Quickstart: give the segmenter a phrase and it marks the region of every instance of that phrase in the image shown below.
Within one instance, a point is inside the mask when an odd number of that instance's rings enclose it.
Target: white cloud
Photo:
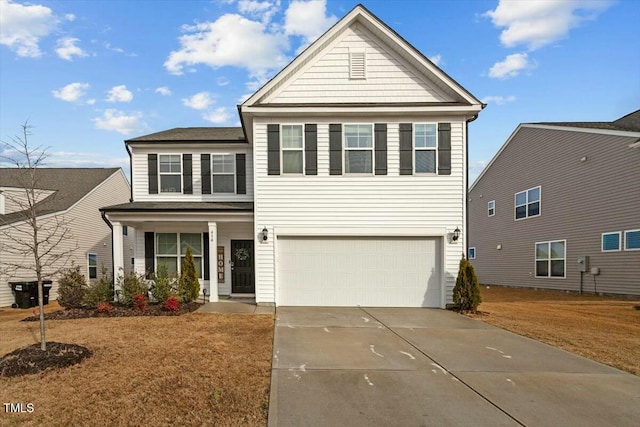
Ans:
[[[329,27],[337,21],[337,16],[326,16],[326,0],[293,0],[289,5],[285,13],[285,22],[284,26],[286,35],[295,35],[304,37],[305,45],[313,42],[316,38],[323,34]]]
[[[162,86],[155,89],[155,93],[158,93],[164,96],[171,96],[172,93],[170,89],[166,86]]]
[[[76,45],[79,41],[79,39],[70,37],[66,37],[57,40],[57,47],[55,50],[59,57],[66,60],[71,61],[73,60],[73,56],[83,57],[87,56],[86,52]]]
[[[115,86],[109,90],[108,95],[106,99],[107,102],[115,103],[116,102],[130,102],[133,98],[133,94],[126,87],[126,85],[118,85],[120,86]]]
[[[108,156],[103,153],[91,152],[75,152],[53,151],[48,153],[47,160],[47,166],[54,167],[121,167],[124,171],[128,171],[129,159],[127,156],[122,157]]]
[[[270,22],[272,17],[278,10],[280,6],[280,1],[267,1],[245,0],[238,0],[238,11],[243,14],[253,17],[260,17],[262,22],[266,23]]]
[[[612,0],[549,0],[539,1],[501,0],[495,10],[488,11],[483,15],[490,18],[495,26],[504,29],[500,36],[501,43],[507,47],[522,45],[527,45],[530,50],[534,50],[566,37],[570,30],[578,26],[584,21],[593,19],[612,4]]]
[[[209,92],[200,92],[188,98],[183,98],[182,101],[185,106],[198,110],[204,110],[214,103],[214,100],[212,96]]]
[[[53,90],[52,93],[54,97],[68,102],[79,102],[85,95],[90,86],[88,83],[75,82],[67,85],[58,90]]]
[[[9,0],[0,0],[0,44],[8,46],[12,50],[16,52],[18,56],[35,58],[41,56],[41,52],[38,44],[41,38],[45,37],[52,33],[58,25],[59,19],[55,16],[50,8],[40,5],[25,5],[13,2]]]
[[[441,62],[442,58],[441,54],[437,54],[427,58],[437,66],[439,66]]]
[[[503,105],[510,102],[514,102],[517,98],[514,96],[509,96],[505,97],[501,96],[487,96],[481,99],[481,103],[490,104]]]
[[[179,75],[183,74],[183,67],[203,64],[215,68],[226,66],[234,66],[247,69],[252,75],[260,75],[283,66],[287,61],[284,51],[288,46],[287,38],[282,34],[270,31],[265,23],[250,20],[237,14],[225,14],[213,22],[206,22],[191,26],[182,26],[183,35],[179,37],[181,49],[171,52],[164,65],[169,73]]]
[[[489,70],[489,77],[503,79],[517,76],[523,70],[532,67],[532,64],[529,62],[527,53],[515,53],[507,56],[504,61],[495,63]]]
[[[99,117],[92,119],[97,129],[113,131],[126,135],[136,132],[140,132],[147,127],[142,121],[142,114],[138,112],[130,114],[114,109],[108,109],[103,113],[102,117]]]
[[[216,82],[218,86],[226,86],[231,82],[227,78],[222,76],[217,78]]]
[[[233,117],[229,113],[227,109],[223,107],[221,107],[209,112],[208,112],[203,115],[203,119],[209,122],[216,124],[223,124],[229,121]]]

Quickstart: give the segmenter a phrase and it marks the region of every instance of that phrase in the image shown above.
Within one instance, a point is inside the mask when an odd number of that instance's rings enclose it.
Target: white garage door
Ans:
[[[278,237],[277,244],[276,300],[278,305],[307,306],[435,307],[439,307],[441,294],[440,273],[441,258],[438,238],[360,237]]]

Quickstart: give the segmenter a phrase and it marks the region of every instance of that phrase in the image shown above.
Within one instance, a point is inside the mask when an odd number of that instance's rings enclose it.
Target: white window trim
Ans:
[[[555,240],[535,242],[534,245],[534,278],[539,279],[566,279],[567,265],[567,246],[566,239],[562,240]],[[548,276],[537,276],[537,253],[536,249],[538,244],[544,244],[545,242],[549,246],[548,254],[549,252],[548,264]],[[551,243],[556,243],[559,242],[564,242],[564,252],[565,250],[564,258],[551,258]],[[564,269],[562,277],[558,276],[551,276],[551,260],[564,260]]]
[[[541,186],[536,186],[525,190],[516,192],[514,195],[514,220],[519,221],[537,217],[541,216],[542,208],[541,202],[542,196]],[[538,188],[539,190],[539,198],[538,203],[539,205],[538,214],[534,215],[528,215],[528,206],[530,203],[528,199],[528,191]],[[522,218],[517,218],[516,215],[517,207],[526,205],[527,209],[527,215]],[[516,202],[517,194],[525,193],[526,197],[526,201],[525,205],[517,205]]]
[[[438,123],[430,122],[421,122],[417,123],[413,123],[412,136],[412,144],[413,148],[412,152],[413,160],[413,175],[437,175],[438,171],[438,148],[439,144],[438,135]],[[416,125],[435,125],[436,131],[436,147],[416,147]],[[416,172],[416,151],[434,151],[435,163],[435,167],[434,172]]]
[[[495,216],[495,200],[492,200],[487,203],[487,209],[488,217],[492,217]],[[493,203],[493,207],[489,206]],[[491,213],[491,210],[493,210],[493,213]]]
[[[305,125],[300,123],[285,123],[280,125],[280,157],[281,171],[282,175],[292,175],[296,176],[305,175],[305,150],[306,146],[305,129]],[[302,148],[285,148],[283,142],[283,126],[300,126],[302,129]],[[302,170],[300,173],[294,172],[284,172],[284,151],[300,151],[302,158]]]
[[[468,250],[468,258],[469,260],[473,260],[476,259],[476,247],[469,247]],[[472,249],[473,251],[473,258],[470,253]]]
[[[201,258],[201,269],[199,277],[200,280],[204,280],[204,242],[202,233],[194,232],[186,232],[182,233],[178,232],[157,232],[154,236],[154,270],[156,273],[158,268],[157,257],[173,257],[177,258],[177,267],[176,272],[179,276],[181,273],[181,259],[185,255],[181,253],[181,243],[180,234],[200,234],[200,239],[202,251],[202,255],[194,255],[194,258]],[[177,254],[158,254],[158,242],[157,235],[159,234],[176,234],[177,240]]]
[[[237,174],[236,153],[221,153],[217,152],[215,153],[211,153],[211,195],[220,194],[237,194]],[[233,181],[233,191],[229,192],[215,192],[213,186],[213,177],[216,175],[233,175],[234,180]],[[214,173],[213,160],[214,162],[214,156],[233,156],[233,173]]]
[[[99,278],[98,277],[98,255],[97,253],[89,252],[91,253],[87,253],[87,267],[88,279],[90,280]],[[96,263],[95,267],[90,266],[90,258],[93,254],[94,257],[95,255]],[[91,268],[95,268],[96,272],[96,274],[94,278],[91,277]]]
[[[343,123],[342,126],[343,167],[343,175],[354,176],[375,176],[375,129],[373,123]],[[371,148],[359,147],[346,147],[346,134],[345,127],[348,126],[371,126],[372,144]],[[347,156],[347,151],[370,151],[372,159],[372,169],[370,173],[365,172],[363,173],[346,172]]]
[[[622,237],[622,232],[618,231],[616,232],[605,232],[601,234],[601,252],[619,252],[621,251],[623,246]],[[606,249],[605,251],[604,244],[604,239],[605,235],[615,235],[617,234],[618,236],[618,248],[616,249]]]
[[[624,233],[624,250],[627,251],[640,251],[640,248],[633,248],[629,249],[627,246],[628,239],[627,236],[628,233],[636,232],[640,232],[640,229],[634,229],[630,230],[625,230]]]
[[[182,153],[161,153],[163,154],[158,153],[158,186],[159,194],[183,194],[184,189],[183,174],[183,166],[184,168],[183,162]],[[179,156],[180,160],[180,173],[170,172],[160,172],[160,162],[161,156]],[[161,180],[162,175],[180,175],[180,191],[176,192],[162,191],[162,178]]]

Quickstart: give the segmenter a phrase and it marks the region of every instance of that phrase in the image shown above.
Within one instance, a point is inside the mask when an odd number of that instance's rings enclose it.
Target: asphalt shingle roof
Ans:
[[[242,127],[189,127],[187,128],[176,128],[158,132],[130,139],[125,141],[126,143],[149,142],[153,143],[172,142],[215,142],[224,143],[235,142],[246,143],[246,139]]]
[[[611,122],[541,122],[535,124],[551,125],[555,126],[572,127],[609,130],[626,131],[640,132],[640,110],[638,110]]]
[[[36,204],[37,215],[43,215],[66,210],[80,200],[98,185],[120,169],[116,168],[36,168],[36,188],[55,192]],[[25,188],[25,183],[29,182],[27,177],[30,169],[10,168],[0,168],[0,187],[8,187]],[[5,225],[25,219],[24,211],[0,215],[0,225]]]
[[[109,212],[171,212],[180,211],[184,212],[195,211],[201,212],[205,211],[254,211],[254,206],[253,202],[133,202],[110,206],[99,209],[102,211]]]

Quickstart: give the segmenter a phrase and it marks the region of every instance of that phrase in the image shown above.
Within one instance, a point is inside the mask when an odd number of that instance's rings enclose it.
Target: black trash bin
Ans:
[[[38,281],[21,281],[19,282],[9,282],[15,295],[15,303],[20,308],[29,308],[38,306]],[[49,293],[52,287],[52,280],[43,280],[43,304],[46,305],[49,303]]]
[[[13,291],[15,300],[15,304],[18,308],[27,309],[31,307],[30,297],[31,297],[29,288],[26,284],[26,282],[9,282]]]

